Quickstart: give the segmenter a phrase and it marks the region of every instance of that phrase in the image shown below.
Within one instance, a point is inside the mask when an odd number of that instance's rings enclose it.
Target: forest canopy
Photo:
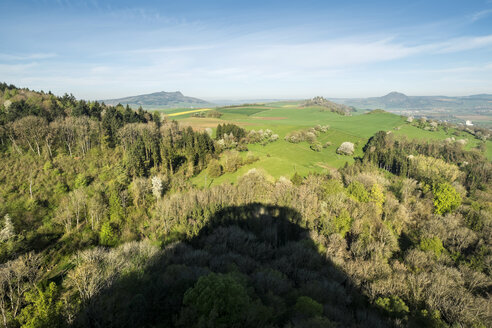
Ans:
[[[369,138],[353,164],[319,173],[273,178],[257,168],[240,175],[236,182],[203,187],[194,185],[191,179],[203,171],[215,178],[226,172],[236,172],[245,163],[257,163],[258,159],[244,154],[250,144],[275,143],[279,136],[271,130],[256,131],[230,123],[218,124],[214,134],[186,127],[157,113],[120,105],[113,106],[19,88],[2,83],[0,89],[0,320],[4,327],[404,327],[488,327],[492,325],[491,299],[492,285],[492,165],[479,150],[468,150],[458,143],[406,139],[382,131]],[[315,128],[289,132],[287,142],[313,144],[330,130],[326,124]]]

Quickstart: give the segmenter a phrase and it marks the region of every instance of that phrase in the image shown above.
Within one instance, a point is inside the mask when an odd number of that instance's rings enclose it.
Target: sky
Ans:
[[[36,90],[51,91],[56,94],[72,93],[78,98],[90,100],[115,98],[161,91],[180,91],[186,95],[208,99],[292,99],[307,98],[319,95],[332,98],[380,96],[396,90],[409,95],[442,95],[457,96],[492,92],[492,0],[356,1],[303,0],[299,1],[238,0],[108,1],[93,0],[23,1],[0,0],[0,81]]]

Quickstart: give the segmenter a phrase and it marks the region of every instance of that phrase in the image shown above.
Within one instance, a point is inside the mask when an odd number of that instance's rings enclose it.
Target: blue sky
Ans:
[[[472,1],[316,1],[312,0],[294,1],[205,1],[100,1],[96,0],[22,1],[0,0],[0,81],[38,90],[50,90],[57,94],[68,92],[85,99],[105,99],[159,91],[181,91],[186,95],[209,99],[304,98],[320,95],[331,97],[354,97],[379,96],[395,90],[411,95],[463,95],[492,92],[492,0]]]

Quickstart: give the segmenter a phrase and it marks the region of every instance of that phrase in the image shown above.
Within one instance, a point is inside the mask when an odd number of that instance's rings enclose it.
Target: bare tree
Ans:
[[[70,156],[73,156],[73,148],[75,147],[77,130],[75,124],[75,118],[71,117],[66,118],[57,120],[51,123],[52,128],[57,132],[57,134],[66,146],[69,152]]]
[[[100,194],[96,194],[95,196],[91,198],[87,204],[87,211],[91,221],[91,229],[93,230],[100,225],[99,224],[99,223],[104,216],[105,216],[107,211],[107,207],[103,200],[101,195]]]
[[[22,143],[27,145],[33,152],[38,154],[38,156],[41,156],[41,145],[48,131],[48,124],[46,119],[40,117],[32,116],[27,116],[14,122],[13,126],[17,139]]]
[[[14,318],[18,315],[23,301],[25,292],[29,290],[36,283],[40,271],[39,268],[40,263],[39,256],[33,253],[29,253],[14,260],[7,262],[0,266],[0,307],[2,314],[4,326],[8,327],[7,317],[7,313],[10,312],[10,315]]]
[[[83,302],[89,302],[101,289],[105,287],[108,281],[107,272],[109,270],[105,270],[105,260],[107,253],[101,248],[96,248],[94,249],[80,252],[75,258],[74,263],[78,266],[67,275],[67,283],[70,287],[74,287],[78,292]]]
[[[79,188],[70,193],[70,201],[72,209],[76,219],[76,227],[78,228],[79,226],[81,217],[85,217],[86,214],[87,196],[84,189],[83,188]]]

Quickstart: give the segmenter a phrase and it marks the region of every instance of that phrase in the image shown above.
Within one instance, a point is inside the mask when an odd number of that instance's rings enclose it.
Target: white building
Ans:
[[[472,121],[468,120],[466,120],[465,125],[468,126],[473,126],[473,125]]]

